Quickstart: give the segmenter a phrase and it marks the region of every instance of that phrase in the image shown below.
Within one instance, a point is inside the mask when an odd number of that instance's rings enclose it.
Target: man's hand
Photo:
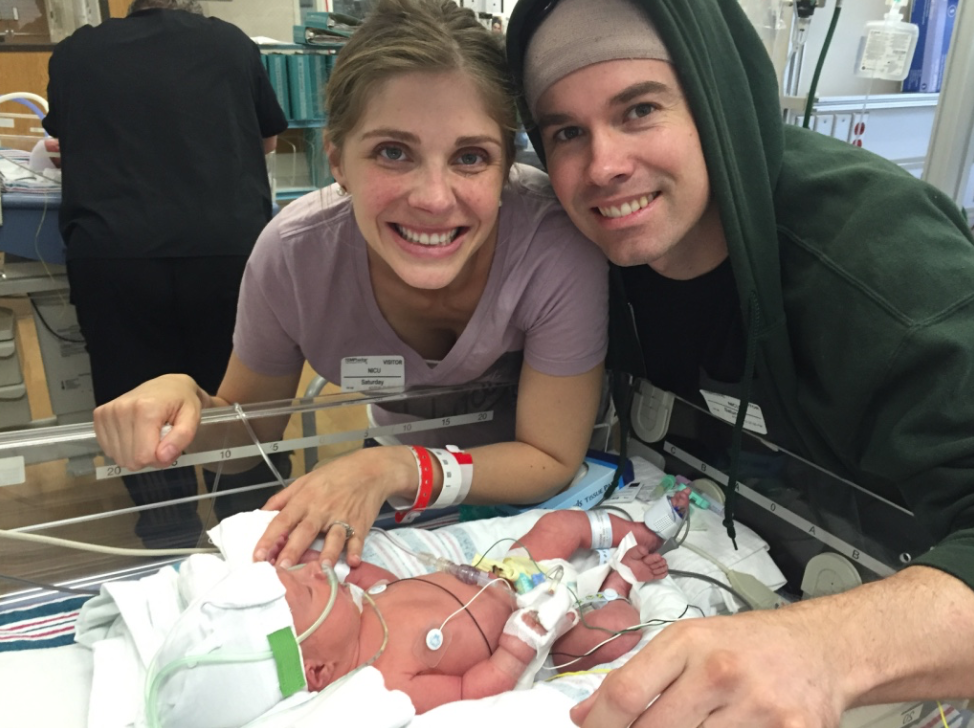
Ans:
[[[668,627],[625,665],[608,676],[595,694],[572,709],[572,721],[587,728],[658,728],[836,728],[846,703],[829,658],[830,635],[805,622],[799,610],[785,609],[773,612],[751,612],[730,617],[687,620]]]
[[[896,574],[837,595],[804,601],[775,611],[750,612],[733,616],[684,621],[669,626],[623,667],[608,676],[596,694],[574,708],[571,717],[579,726],[609,728],[632,725],[638,728],[792,728],[835,728],[843,711],[850,707],[974,694],[974,652],[966,647],[974,643],[974,593],[968,585],[943,571],[923,566],[911,566]]]

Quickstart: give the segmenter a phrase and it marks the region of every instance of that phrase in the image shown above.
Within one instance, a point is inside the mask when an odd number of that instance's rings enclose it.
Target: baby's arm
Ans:
[[[536,655],[535,649],[510,634],[502,634],[497,648],[489,658],[478,663],[461,676],[426,674],[415,675],[403,686],[387,685],[403,690],[411,699],[418,714],[447,703],[465,699],[472,699],[496,695],[513,689],[522,675]]]
[[[461,676],[425,675],[413,676],[407,686],[399,688],[411,696],[418,713],[448,702],[465,699],[474,699],[498,694],[515,688],[522,678],[533,673],[554,642],[577,622],[578,613],[570,609],[570,592],[562,585],[553,591],[536,594],[530,605],[521,607],[510,616],[499,639],[497,648],[490,657],[475,664]]]
[[[558,510],[547,513],[539,519],[531,530],[521,538],[515,546],[523,546],[535,560],[560,558],[567,559],[577,550],[592,547],[592,527],[588,512],[573,510]],[[612,528],[612,547],[618,546],[622,539],[631,532],[635,537],[636,543],[651,552],[658,550],[665,541],[641,522],[630,521],[606,513]],[[683,514],[689,506],[689,495],[685,490],[671,496],[671,504]]]

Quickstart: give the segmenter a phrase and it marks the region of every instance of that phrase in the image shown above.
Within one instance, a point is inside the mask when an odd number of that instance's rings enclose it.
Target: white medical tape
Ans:
[[[531,647],[539,656],[547,650],[553,642],[553,634],[547,631],[540,633],[524,622],[524,617],[531,614],[531,610],[521,609],[513,613],[504,626],[503,633],[512,636]]]
[[[664,496],[650,505],[644,513],[644,522],[646,526],[664,540],[672,538],[678,533],[683,523],[683,519],[672,505],[668,497]]]
[[[349,593],[359,612],[363,612],[363,588],[353,584],[347,584]]]
[[[609,514],[603,510],[593,510],[587,512],[591,528],[592,536],[591,549],[602,549],[611,548],[613,538],[612,525]]]
[[[555,641],[573,627],[577,621],[577,612],[572,601],[559,595],[540,605],[539,609],[529,608],[516,610],[505,624],[503,632],[513,636],[535,649],[539,656],[545,653]],[[525,617],[529,616],[535,622],[545,631],[539,634],[536,629],[525,622]]]
[[[533,682],[534,677],[548,656],[547,652],[552,644],[578,622],[578,613],[574,608],[574,598],[569,591],[565,582],[561,580],[552,593],[550,581],[540,585],[526,595],[519,595],[518,599],[519,609],[513,613],[504,626],[504,632],[524,642],[536,651],[536,656],[527,667],[517,683],[516,689],[528,688]],[[546,634],[539,634],[523,620],[528,614],[546,630]],[[521,603],[526,596],[528,604]]]
[[[636,586],[639,582],[630,568],[621,562],[623,558],[636,544],[636,540],[634,534],[630,532],[622,540],[619,545],[615,550],[609,562],[611,568],[619,574],[625,581],[634,586]]]

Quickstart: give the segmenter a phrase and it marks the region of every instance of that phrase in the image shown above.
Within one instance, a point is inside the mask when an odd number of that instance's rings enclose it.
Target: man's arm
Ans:
[[[54,48],[48,63],[48,84],[47,89],[48,111],[41,123],[45,131],[52,137],[57,138],[61,136],[61,118],[63,102],[62,93],[64,82],[62,78],[64,65],[62,56],[66,53],[64,40]]]
[[[254,105],[261,136],[266,140],[281,133],[288,128],[288,121],[284,111],[281,107],[267,72],[263,64],[259,47],[247,38],[251,62],[251,71],[254,83]]]
[[[612,728],[627,726],[640,717],[638,726],[696,727],[718,711],[726,724],[756,726],[802,725],[808,728],[834,728],[847,707],[935,697],[947,698],[974,695],[974,592],[961,581],[936,569],[916,565],[884,580],[867,584],[842,594],[806,601],[775,611],[749,612],[733,616],[681,622],[671,625],[620,669],[609,675],[596,693],[573,710],[572,718],[579,726]]]
[[[844,627],[842,635],[854,643],[858,636],[858,655],[844,650],[852,706],[918,699],[931,696],[964,697],[974,695],[974,591],[960,580],[935,568],[915,566],[885,580],[873,583],[836,597],[836,607],[854,616]]]
[[[263,144],[264,154],[266,155],[276,150],[277,142],[277,135],[272,135],[274,136],[267,137],[263,139]]]

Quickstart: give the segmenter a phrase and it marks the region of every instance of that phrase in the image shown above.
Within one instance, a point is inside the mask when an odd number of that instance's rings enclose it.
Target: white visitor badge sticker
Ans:
[[[346,357],[342,359],[341,368],[341,386],[344,391],[361,391],[389,387],[400,387],[405,386],[405,373],[404,358],[400,356],[366,356],[364,357]]]
[[[740,400],[733,397],[704,390],[700,390],[711,413],[720,419],[732,424],[736,422],[737,417],[740,406]],[[749,403],[743,428],[765,436],[768,432],[761,408],[757,404]]]

